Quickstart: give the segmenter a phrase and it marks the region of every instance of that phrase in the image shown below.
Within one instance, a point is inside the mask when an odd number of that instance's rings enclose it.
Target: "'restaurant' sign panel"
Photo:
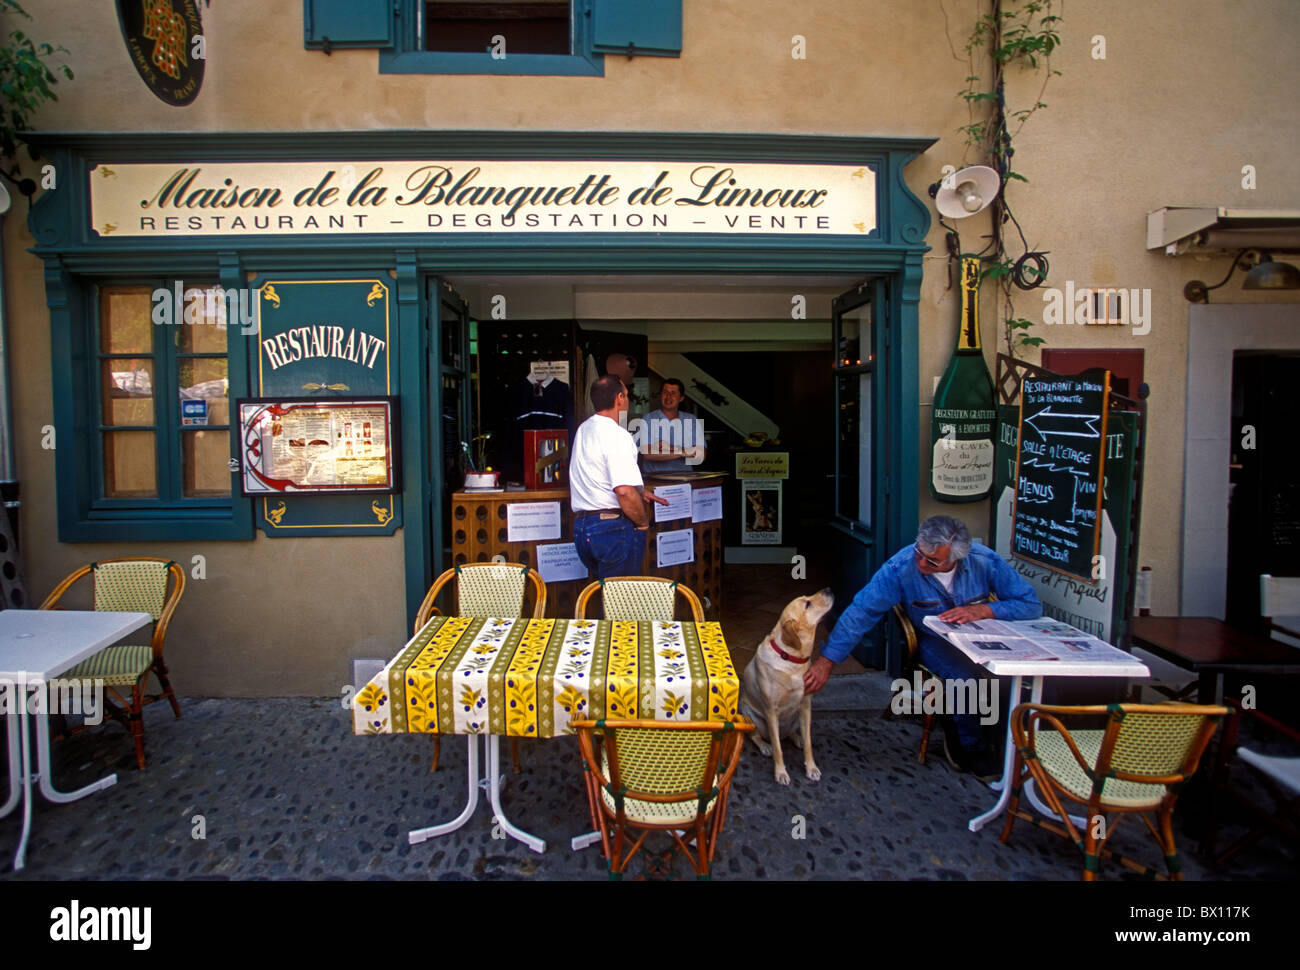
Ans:
[[[267,435],[245,436],[244,446],[257,444],[257,456],[244,455],[246,494],[250,476],[266,487],[257,502],[256,522],[269,535],[390,535],[400,523],[400,503],[391,495],[337,494],[370,491],[391,492],[398,487],[394,450],[401,431],[390,418],[366,417],[366,407],[358,407],[356,399],[394,395],[391,348],[395,333],[392,278],[385,271],[332,279],[305,279],[270,275],[257,280],[257,385],[259,395],[299,406],[274,416]],[[318,400],[320,409],[301,407]],[[312,491],[336,494],[303,494]]]
[[[90,173],[92,229],[103,237],[272,236],[292,234],[546,232],[624,232],[825,235],[868,235],[877,228],[876,173],[867,166],[634,161],[416,161],[116,164],[95,166]]]

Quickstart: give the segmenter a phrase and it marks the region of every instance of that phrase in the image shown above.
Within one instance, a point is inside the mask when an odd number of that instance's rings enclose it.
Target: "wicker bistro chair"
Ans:
[[[708,879],[718,840],[724,823],[731,782],[740,758],[744,733],[755,726],[742,718],[735,722],[680,722],[645,720],[574,721],[584,761],[584,774],[593,826],[599,831],[611,880],[619,880],[651,831],[666,831],[676,847],[688,857],[699,879]],[[689,832],[693,837],[693,847],[682,837]],[[632,842],[632,830],[641,831]]]
[[[1182,786],[1193,774],[1222,717],[1229,712],[1226,707],[1183,704],[1056,706],[1029,703],[1016,706],[1011,716],[1016,755],[1008,814],[1000,841],[1007,843],[1015,818],[1022,818],[1071,840],[1084,855],[1083,881],[1096,880],[1102,855],[1146,875],[1157,875],[1149,868],[1105,848],[1124,814],[1138,814],[1164,854],[1170,879],[1182,880],[1172,825],[1172,813]],[[1031,777],[1051,809],[1061,818],[1064,828],[1021,811],[1019,804],[1022,787]],[[1087,806],[1085,832],[1079,833],[1060,799],[1064,798]],[[1063,721],[1082,717],[1094,722],[1104,716],[1105,729],[1068,729]],[[1147,813],[1156,813],[1155,824]]]
[[[99,611],[145,612],[154,618],[151,642],[143,645],[116,645],[107,647],[62,674],[66,679],[91,679],[102,681],[106,689],[105,713],[122,723],[134,738],[138,766],[142,771],[146,766],[143,738],[142,711],[144,706],[164,698],[168,700],[176,718],[181,718],[181,711],[169,679],[163,653],[168,624],[185,588],[185,572],[175,561],[150,557],[105,559],[79,568],[61,582],[39,607],[43,610],[64,609],[58,603],[64,594],[83,577],[91,576],[93,609]],[[146,695],[144,691],[150,671],[156,675],[161,688],[158,694]]]
[[[456,585],[456,615],[470,617],[523,617],[528,585],[532,586],[534,593],[533,619],[545,617],[546,587],[538,572],[523,564],[489,562],[459,565],[443,572],[435,581],[418,609],[413,626],[413,637],[434,617],[442,613],[434,604],[442,590],[455,579]],[[437,771],[440,757],[441,736],[435,735],[431,771]],[[511,738],[512,763],[516,771],[520,770],[518,739]]]
[[[914,697],[912,701],[913,705],[922,704],[925,697],[935,690],[942,691],[942,681],[918,661],[919,641],[916,631],[907,614],[901,605],[896,604],[891,608],[904,636],[906,649],[902,669],[902,677],[911,684],[913,671],[919,671],[922,676],[922,697]],[[918,763],[925,764],[935,717],[934,713],[923,713],[921,745],[918,754]],[[886,719],[892,716],[891,706],[887,702],[881,716]]]
[[[575,619],[585,619],[588,602],[597,591],[601,592],[606,620],[646,620],[671,622],[675,617],[675,595],[680,594],[689,607],[694,623],[704,622],[705,616],[698,596],[688,587],[666,578],[641,576],[637,577],[612,577],[590,584],[580,592],[575,605]]]
[[[892,611],[904,636],[906,650],[901,671],[904,680],[912,681],[912,671],[920,671],[922,678],[922,697],[912,699],[914,704],[924,704],[924,700],[934,691],[942,692],[944,688],[942,680],[919,661],[919,640],[916,630],[902,604],[894,604]],[[931,735],[935,720],[935,713],[923,713],[921,745],[918,754],[918,763],[925,764]],[[887,720],[892,714],[891,707],[887,704],[881,716]],[[989,593],[989,601],[997,601],[996,594]]]

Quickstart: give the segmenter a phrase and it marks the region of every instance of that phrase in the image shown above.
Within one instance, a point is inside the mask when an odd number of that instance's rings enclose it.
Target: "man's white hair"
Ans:
[[[961,521],[946,515],[937,515],[924,520],[917,533],[917,543],[924,552],[929,554],[941,546],[950,546],[950,560],[955,562],[968,556],[971,550],[971,537],[967,526]]]

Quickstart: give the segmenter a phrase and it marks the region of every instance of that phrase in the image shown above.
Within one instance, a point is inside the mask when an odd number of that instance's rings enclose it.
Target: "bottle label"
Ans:
[[[934,443],[932,459],[932,482],[935,492],[942,496],[968,496],[988,492],[992,487],[995,445],[991,439],[960,440],[952,436],[941,436]]]

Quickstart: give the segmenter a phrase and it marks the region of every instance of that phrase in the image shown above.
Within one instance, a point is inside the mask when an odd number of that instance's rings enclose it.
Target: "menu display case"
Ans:
[[[237,400],[241,446],[242,492],[246,497],[291,493],[323,494],[390,493],[401,490],[397,448],[398,429],[397,398],[385,397],[293,399],[279,398],[249,398]]]

